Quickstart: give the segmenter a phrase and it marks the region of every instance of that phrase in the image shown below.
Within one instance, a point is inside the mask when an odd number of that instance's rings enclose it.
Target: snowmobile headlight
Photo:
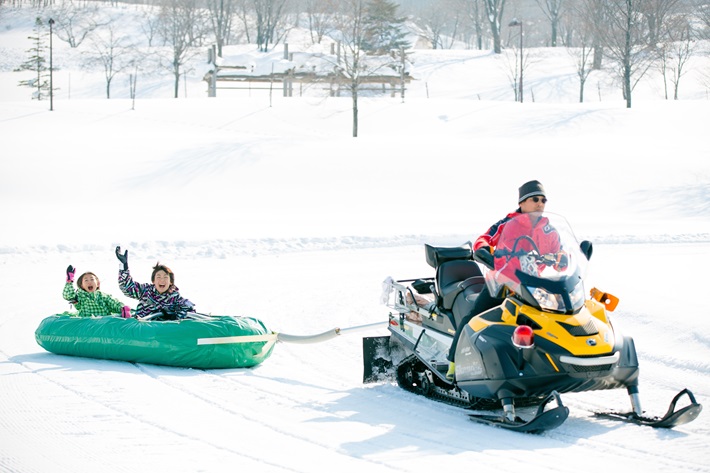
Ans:
[[[572,305],[572,309],[575,311],[579,309],[584,305],[585,299],[585,294],[583,284],[581,280],[575,287],[570,294],[570,301]]]
[[[530,292],[537,302],[541,309],[551,311],[564,311],[564,303],[560,296],[556,294],[553,294],[542,288],[536,287],[529,287]]]

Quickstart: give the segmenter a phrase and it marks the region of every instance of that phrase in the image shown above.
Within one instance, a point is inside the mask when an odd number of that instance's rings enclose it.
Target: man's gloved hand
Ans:
[[[126,250],[122,255],[121,252],[121,247],[117,246],[115,251],[116,253],[116,257],[117,257],[121,264],[120,269],[127,270],[128,266],[127,262],[128,256],[127,257],[128,251]]]
[[[122,318],[131,318],[130,306],[123,306],[121,310],[121,314]]]
[[[560,253],[557,257],[557,262],[556,267],[558,270],[562,270],[566,269],[569,263],[569,259],[567,255],[568,254]]]
[[[540,258],[541,262],[546,266],[551,266],[556,264],[557,262],[557,255],[553,254],[544,254],[546,255],[541,255]]]
[[[474,259],[481,262],[491,269],[494,267],[494,260],[492,252],[490,246],[484,246],[477,249],[474,253]]]
[[[75,269],[72,265],[69,265],[67,268],[66,273],[67,277],[66,282],[70,283],[74,281]]]

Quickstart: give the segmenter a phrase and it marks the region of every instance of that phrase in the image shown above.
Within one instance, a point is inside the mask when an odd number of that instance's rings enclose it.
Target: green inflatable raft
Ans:
[[[140,321],[134,318],[124,319],[116,316],[96,317],[77,317],[66,313],[46,317],[35,331],[36,342],[46,350],[55,354],[204,369],[244,368],[258,365],[268,358],[273,350],[277,336],[269,331],[262,322],[255,318],[224,316],[208,317],[199,320],[159,321]]]

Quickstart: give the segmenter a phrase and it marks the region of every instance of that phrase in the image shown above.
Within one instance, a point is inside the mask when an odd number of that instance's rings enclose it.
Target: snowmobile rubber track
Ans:
[[[614,412],[598,412],[594,413],[595,416],[645,426],[657,428],[671,428],[688,423],[696,419],[702,410],[702,405],[697,403],[693,394],[688,389],[684,389],[677,394],[671,402],[666,414],[662,417],[649,417],[641,416],[633,412],[624,413]],[[687,395],[690,401],[690,405],[684,407],[676,410],[676,405],[678,401],[683,395]]]
[[[444,382],[435,374],[431,372],[430,368],[414,355],[410,355],[399,364],[396,369],[396,380],[399,386],[406,390],[446,404],[467,409],[477,409],[486,410],[495,409],[501,407],[497,401],[480,398],[472,398],[449,382]]]
[[[539,407],[535,415],[532,419],[526,421],[517,416],[514,422],[504,417],[488,415],[474,414],[470,414],[469,417],[472,421],[503,428],[509,430],[524,433],[541,433],[545,431],[553,429],[561,425],[567,418],[569,414],[569,410],[566,406],[562,405],[560,397],[558,393],[553,391],[543,402]],[[546,405],[553,400],[557,403],[557,406],[548,410],[544,410]]]
[[[429,369],[425,364],[414,355],[410,355],[397,366],[396,378],[399,386],[411,392],[422,395],[433,400],[469,410],[492,410],[501,408],[498,400],[478,398],[470,398],[451,383],[442,383]],[[557,427],[565,421],[569,414],[568,408],[562,405],[558,392],[553,392],[536,404],[538,408],[534,417],[527,421],[518,417],[513,421],[501,416],[482,414],[469,414],[470,419],[478,423],[501,427],[509,430],[526,433],[540,433]],[[555,401],[557,406],[551,409],[544,410],[551,401]],[[522,403],[528,405],[533,399],[522,399]]]

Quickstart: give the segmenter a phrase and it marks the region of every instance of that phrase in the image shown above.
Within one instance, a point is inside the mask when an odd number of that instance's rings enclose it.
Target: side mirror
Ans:
[[[587,260],[590,260],[593,252],[593,247],[592,242],[588,241],[589,240],[585,240],[580,243],[580,248],[583,254],[586,256]]]

